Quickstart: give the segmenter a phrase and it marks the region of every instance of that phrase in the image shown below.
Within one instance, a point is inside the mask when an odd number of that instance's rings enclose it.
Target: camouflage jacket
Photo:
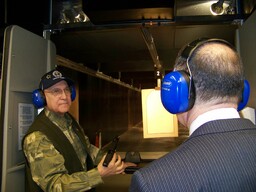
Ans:
[[[98,148],[90,144],[88,137],[83,132],[79,125],[72,116],[67,113],[62,117],[46,109],[45,108],[37,117],[24,138],[23,143],[23,151],[26,157],[27,163],[27,177],[31,174],[33,181],[45,191],[57,192],[66,191],[64,192],[79,191],[86,191],[103,182],[98,171],[94,166],[98,161],[100,157],[98,155],[102,156]]]

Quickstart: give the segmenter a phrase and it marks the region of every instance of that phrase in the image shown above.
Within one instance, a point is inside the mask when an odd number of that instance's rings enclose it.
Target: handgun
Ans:
[[[115,137],[112,141],[110,149],[108,151],[103,163],[103,166],[108,167],[109,162],[111,161],[116,150],[119,139],[119,137]]]

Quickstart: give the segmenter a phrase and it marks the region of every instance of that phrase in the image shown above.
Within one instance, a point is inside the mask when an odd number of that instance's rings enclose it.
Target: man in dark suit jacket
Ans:
[[[240,118],[238,111],[246,105],[249,97],[249,89],[244,78],[242,62],[234,47],[224,40],[218,39],[201,39],[193,42],[182,48],[177,57],[173,71],[165,76],[162,83],[161,96],[164,107],[170,112],[177,115],[180,123],[189,128],[189,138],[175,150],[164,156],[154,161],[146,167],[140,169],[133,174],[130,189],[131,192],[177,192],[183,191],[193,192],[197,191],[230,192],[241,192],[256,191],[256,126],[248,119]]]

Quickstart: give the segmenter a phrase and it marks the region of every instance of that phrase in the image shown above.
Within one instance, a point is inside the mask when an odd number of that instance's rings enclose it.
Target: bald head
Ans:
[[[180,55],[176,58],[175,70],[187,70],[187,61],[193,77],[193,82],[195,89],[196,99],[196,103],[212,102],[215,103],[230,102],[237,103],[241,98],[244,79],[243,72],[243,66],[240,58],[238,54],[235,49],[230,45],[226,43],[219,41],[206,41],[197,47],[193,51],[189,58],[184,58]]]

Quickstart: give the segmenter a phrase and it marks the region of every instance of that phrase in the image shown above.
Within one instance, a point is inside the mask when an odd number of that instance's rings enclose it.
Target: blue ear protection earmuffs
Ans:
[[[244,80],[244,84],[242,98],[239,104],[238,103],[238,107],[237,110],[240,111],[246,106],[249,100],[250,92],[250,86],[248,81],[246,80]]]
[[[173,114],[184,112],[192,108],[193,105],[195,100],[194,90],[195,89],[191,87],[192,85],[190,77],[185,71],[174,71],[164,76],[161,87],[161,100],[163,105],[166,109],[168,111]]]
[[[196,96],[193,81],[193,77],[190,71],[189,62],[191,56],[198,47],[207,42],[211,41],[224,43],[235,50],[231,44],[223,40],[219,39],[209,39],[205,38],[194,41],[188,45],[186,47],[180,55],[186,59],[187,67],[189,73],[182,71],[176,71],[169,73],[165,75],[162,81],[161,88],[161,100],[163,105],[167,111],[173,114],[176,114],[188,111],[193,107]],[[249,99],[250,89],[249,82],[245,79],[243,90],[242,99],[238,106],[238,111],[242,110],[246,105]]]
[[[38,109],[43,107],[46,105],[46,101],[43,91],[41,89],[37,89],[33,91],[32,94],[32,99],[33,103]],[[70,86],[71,90],[71,100],[74,101],[76,97],[76,91],[74,86]]]

